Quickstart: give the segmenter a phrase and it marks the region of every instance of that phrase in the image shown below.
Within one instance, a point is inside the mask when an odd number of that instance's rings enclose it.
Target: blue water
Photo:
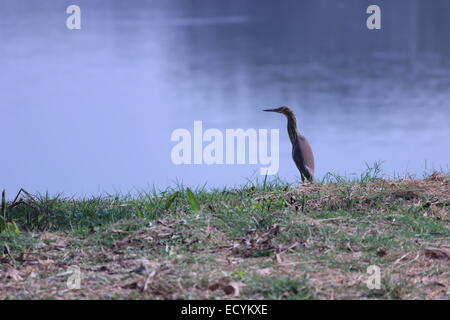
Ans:
[[[177,166],[172,163],[170,153],[175,143],[170,141],[171,132],[179,127],[192,130],[194,120],[202,120],[205,128],[233,128],[280,129],[280,177],[291,182],[297,181],[299,174],[292,160],[285,119],[281,115],[264,113],[262,109],[289,104],[297,113],[300,130],[310,141],[316,157],[316,178],[321,179],[329,171],[349,176],[363,172],[367,164],[383,161],[382,167],[387,176],[409,173],[419,176],[434,169],[450,170],[450,44],[448,37],[450,26],[448,1],[402,0],[391,2],[348,0],[262,1],[256,0],[136,1],[114,0],[57,1],[2,0],[0,7],[0,134],[2,138],[0,164],[0,186],[12,194],[22,187],[32,192],[61,192],[78,196],[108,192],[127,192],[154,187],[162,189],[180,182],[190,186],[236,186],[258,176],[260,165],[203,165]],[[367,31],[365,7],[376,2],[382,7],[382,31]],[[65,8],[72,3],[80,5],[82,12],[82,30],[67,31]]]

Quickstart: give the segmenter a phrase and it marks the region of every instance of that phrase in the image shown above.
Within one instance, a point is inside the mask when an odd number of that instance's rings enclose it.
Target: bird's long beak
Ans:
[[[278,112],[278,109],[266,109],[262,111],[269,112]]]

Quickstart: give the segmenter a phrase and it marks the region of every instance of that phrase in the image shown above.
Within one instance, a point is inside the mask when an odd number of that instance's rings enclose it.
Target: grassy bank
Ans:
[[[15,204],[7,203],[2,212],[3,231],[0,236],[3,253],[0,257],[0,299],[49,298],[208,299],[409,299],[413,298],[450,299],[450,177],[436,173],[423,180],[386,180],[377,178],[369,172],[353,182],[335,176],[320,184],[293,186],[280,182],[252,184],[233,190],[191,190],[181,187],[160,192],[144,193],[137,197],[111,196],[80,200],[22,194]],[[81,273],[81,290],[69,290],[65,284],[69,276],[66,271],[72,266],[79,266]],[[381,289],[367,289],[367,267],[377,265],[381,270]]]

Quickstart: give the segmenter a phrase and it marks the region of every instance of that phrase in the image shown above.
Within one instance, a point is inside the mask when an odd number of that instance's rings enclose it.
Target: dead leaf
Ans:
[[[283,261],[281,257],[281,254],[277,254],[279,253],[275,254],[275,259],[277,262],[278,263],[282,263]]]
[[[6,255],[10,255],[9,256],[11,255],[9,246],[8,246],[5,242],[4,247],[3,253]]]
[[[153,271],[149,273],[145,281],[144,282],[142,289],[143,293],[144,292],[147,290],[148,286],[148,285],[150,281],[156,274],[156,270],[153,270]]]
[[[132,289],[130,290],[138,289],[139,287],[139,286],[138,282],[133,282],[122,286],[123,289]]]
[[[262,251],[273,251],[277,248],[272,244],[272,240],[279,234],[280,230],[280,226],[276,224],[264,232],[255,232],[249,236],[251,237],[241,239],[240,243],[234,243],[232,249],[231,249],[233,254],[248,257],[252,256],[255,252]]]
[[[229,284],[223,287],[223,291],[228,295],[232,295],[236,297],[240,295],[240,290],[245,284],[241,282],[230,282]]]
[[[28,265],[23,267],[18,270],[21,277],[28,277],[31,275],[29,274],[35,273],[36,266],[30,265]]]
[[[133,273],[141,273],[139,274],[147,273],[148,271],[147,267],[145,266],[147,265],[141,264],[139,267],[131,271]]]
[[[429,257],[427,258],[438,259],[450,259],[450,249],[431,248],[425,248],[424,250],[425,256]]]
[[[100,272],[108,272],[112,271],[107,267],[109,266],[102,266],[97,270]]]
[[[13,268],[9,268],[6,273],[6,278],[9,278],[15,281],[19,281],[23,279],[20,275],[18,270],[17,270]]]
[[[261,276],[267,276],[271,274],[273,270],[271,269],[273,268],[264,268],[257,271]]]
[[[65,240],[61,238],[59,239],[56,241],[55,241],[53,245],[56,247],[61,248],[65,248],[66,246]]]
[[[217,290],[223,286],[223,284],[219,282],[216,282],[212,284],[207,288],[212,291],[216,291]]]
[[[386,249],[382,247],[381,247],[377,249],[376,253],[378,257],[382,257],[386,255],[387,253]]]

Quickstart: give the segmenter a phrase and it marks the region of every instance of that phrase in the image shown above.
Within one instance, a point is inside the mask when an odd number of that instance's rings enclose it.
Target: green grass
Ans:
[[[314,291],[310,286],[307,279],[303,278],[298,278],[286,276],[262,277],[258,275],[254,275],[248,282],[249,291],[248,295],[261,299],[268,299],[283,300],[287,299],[294,300],[308,300],[315,299]]]
[[[35,195],[31,202],[10,208],[2,203],[2,226],[13,223],[20,232],[5,228],[0,231],[0,245],[7,245],[10,253],[1,255],[0,279],[10,268],[16,268],[22,276],[15,282],[4,276],[0,285],[22,285],[20,281],[30,281],[28,293],[0,288],[0,297],[24,298],[49,297],[54,287],[62,289],[63,297],[85,298],[82,292],[64,292],[64,281],[54,275],[70,265],[79,265],[86,277],[83,285],[92,287],[92,298],[191,298],[223,299],[234,298],[257,299],[326,299],[330,298],[375,299],[433,298],[434,287],[417,284],[417,277],[428,277],[436,283],[444,282],[450,273],[445,260],[431,259],[420,253],[426,247],[443,248],[449,244],[449,194],[432,193],[422,188],[419,181],[389,185],[377,185],[382,173],[375,167],[351,180],[330,174],[326,181],[300,190],[280,180],[249,181],[245,186],[232,189],[189,189],[181,185],[164,191],[141,192],[138,196],[120,195],[75,199],[62,196]],[[379,265],[384,272],[382,290],[369,291],[364,284],[367,266]],[[242,287],[238,296],[229,293],[229,281],[238,282]],[[151,269],[157,273],[149,286],[142,288]],[[145,272],[131,272],[146,260]],[[39,276],[38,281],[27,274],[30,268]],[[426,186],[442,188],[440,180]],[[436,298],[446,298],[443,293]],[[33,257],[26,260],[23,255]]]

